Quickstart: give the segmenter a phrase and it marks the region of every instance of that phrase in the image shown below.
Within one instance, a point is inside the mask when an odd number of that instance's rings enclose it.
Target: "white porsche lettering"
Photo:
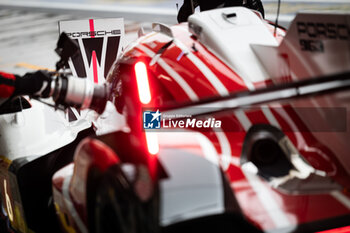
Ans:
[[[95,36],[99,36],[116,35],[120,35],[121,33],[121,31],[119,30],[115,30],[107,31],[102,30],[98,31],[91,31],[75,32],[67,33],[68,36],[72,38],[86,37]]]

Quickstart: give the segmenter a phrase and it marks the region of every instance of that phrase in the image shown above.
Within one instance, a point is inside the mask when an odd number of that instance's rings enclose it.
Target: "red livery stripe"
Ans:
[[[0,94],[0,98],[6,98],[10,97],[13,93],[14,92],[14,88],[13,86],[1,85],[0,83],[0,90],[1,90]]]
[[[15,80],[16,78],[13,74],[2,72],[0,72],[0,76],[2,76],[3,78],[12,79],[10,80]]]
[[[94,27],[94,23],[93,19],[89,19],[90,31],[90,36],[91,38],[95,38],[95,32],[93,31],[95,31]]]
[[[347,227],[344,227],[333,229],[320,232],[317,233],[349,233],[350,231],[350,226],[345,226]]]
[[[94,49],[92,52],[93,71],[94,83],[98,83],[98,75],[97,66],[97,62],[96,53]]]
[[[0,98],[6,98],[10,97],[13,93],[15,89],[14,87],[15,83],[15,81],[16,77],[12,74],[7,73],[3,72],[0,72]]]

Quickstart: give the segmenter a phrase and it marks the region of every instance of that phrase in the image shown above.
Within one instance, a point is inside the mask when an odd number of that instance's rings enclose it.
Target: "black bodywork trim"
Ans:
[[[7,100],[5,103],[0,106],[0,115],[5,114],[7,114],[19,112],[25,109],[31,108],[31,104],[28,101],[28,100],[23,97],[15,97],[15,98]]]
[[[220,168],[220,172],[221,174],[223,187],[224,199],[225,212],[229,212],[242,213],[241,209],[233,191],[233,190],[230,185],[230,183],[224,172]]]
[[[258,229],[242,217],[242,215],[235,213],[224,213],[224,214],[208,216],[204,217],[181,222],[162,228],[161,233],[175,233],[182,232],[180,233],[205,232],[214,232],[218,233],[233,232],[241,232],[258,233],[263,231]]]
[[[94,131],[91,127],[80,132],[74,141],[69,144],[46,155],[37,158],[33,160],[29,157],[22,158],[14,160],[9,167],[9,171],[17,180],[18,187],[11,187],[12,192],[18,192],[20,196],[25,217],[28,228],[37,233],[46,233],[48,232],[57,233],[61,232],[52,201],[52,178],[55,172],[73,161],[74,152],[79,142],[86,137],[90,135],[94,135]]]

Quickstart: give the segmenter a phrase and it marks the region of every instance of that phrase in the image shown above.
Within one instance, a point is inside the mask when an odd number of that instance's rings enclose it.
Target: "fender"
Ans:
[[[80,230],[77,232],[87,232],[88,214],[88,199],[87,201],[88,194],[87,192],[90,172],[95,171],[101,174],[108,168],[113,165],[118,163],[120,160],[114,151],[104,143],[96,139],[88,138],[81,142],[76,151],[74,157],[74,163],[65,167],[56,173],[53,178],[53,182],[54,198],[56,210],[61,220],[62,220],[61,216],[65,215],[68,216],[68,221],[64,219],[65,221],[61,223],[67,232],[71,232],[72,227]]]
[[[163,227],[167,227],[182,222],[195,220],[203,217],[221,215],[228,213],[234,213],[240,215],[241,210],[226,177],[217,162],[207,156],[208,147],[214,146],[207,140],[201,140],[204,136],[199,133],[182,133],[178,132],[174,134],[162,132],[159,138],[160,142],[160,149],[158,157],[169,177],[160,180],[161,210],[160,223]]]

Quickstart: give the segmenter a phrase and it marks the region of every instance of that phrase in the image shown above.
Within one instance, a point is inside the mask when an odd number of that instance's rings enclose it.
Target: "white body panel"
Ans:
[[[166,170],[169,178],[162,180],[160,184],[161,194],[161,214],[160,219],[162,227],[179,222],[211,215],[220,214],[225,212],[223,184],[219,166],[202,157],[185,151],[180,149],[163,149],[159,155],[159,159]]]
[[[259,16],[249,9],[242,7],[235,7],[231,8],[225,8],[198,13],[189,17],[189,22],[190,30],[197,35],[198,39],[212,52],[222,60],[243,78],[249,88],[254,88],[252,83],[262,81],[269,79],[268,75],[251,48],[251,44],[257,44],[273,46],[277,46],[278,43]],[[229,15],[230,14],[235,14],[236,16],[227,18],[225,15]],[[193,26],[198,28],[199,32],[193,31]]]
[[[0,115],[0,156],[4,156],[10,160],[28,156],[39,156],[44,155],[66,145],[74,140],[79,132],[87,128],[92,124],[83,119],[78,120],[70,123],[65,119],[63,112],[53,110],[53,108],[46,105],[35,100],[31,100],[32,108],[26,109],[21,112]]]

